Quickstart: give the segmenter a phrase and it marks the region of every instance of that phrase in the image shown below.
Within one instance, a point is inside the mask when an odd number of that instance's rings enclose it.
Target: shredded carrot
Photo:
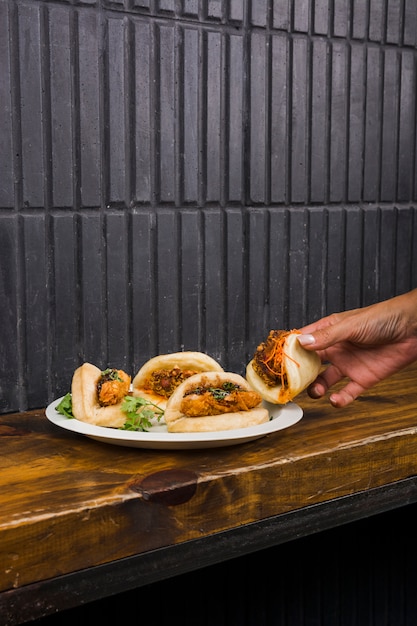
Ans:
[[[292,331],[275,336],[274,331],[271,331],[265,344],[272,343],[272,350],[265,350],[265,359],[259,359],[270,373],[274,377],[278,375],[281,381],[281,385],[284,386],[285,376],[282,366],[282,360],[283,356],[289,359],[299,367],[300,365],[297,361],[284,352],[283,347],[287,337]]]

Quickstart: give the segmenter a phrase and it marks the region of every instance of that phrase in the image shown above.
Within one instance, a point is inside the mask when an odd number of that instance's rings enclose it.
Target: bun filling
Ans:
[[[225,382],[218,387],[208,386],[200,386],[186,391],[180,405],[181,412],[188,417],[192,417],[217,415],[239,411],[246,411],[256,407],[261,403],[262,399],[260,395],[255,391],[244,389],[239,385],[229,382]]]
[[[273,387],[279,384],[283,387],[288,387],[288,382],[285,370],[283,366],[283,356],[287,356],[284,351],[284,345],[287,337],[293,331],[275,330],[271,330],[268,335],[267,339],[259,345],[253,359],[253,367],[255,371],[267,386]]]

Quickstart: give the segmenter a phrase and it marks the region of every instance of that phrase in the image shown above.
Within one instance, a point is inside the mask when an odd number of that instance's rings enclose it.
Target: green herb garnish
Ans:
[[[185,396],[194,394],[198,395],[202,395],[205,393],[210,393],[215,400],[223,400],[232,392],[241,388],[233,382],[227,381],[222,384],[221,388],[217,387],[206,387],[202,386],[191,389],[185,393]]]
[[[221,388],[209,388],[210,392],[216,400],[223,400],[228,395],[234,391],[239,388],[239,386],[229,381],[223,383]]]
[[[127,419],[121,430],[138,431],[147,432],[148,429],[152,427],[152,420],[156,418],[159,422],[162,418],[164,414],[164,410],[159,407],[155,404],[141,397],[125,396],[121,406],[122,411],[126,413]],[[75,419],[72,410],[72,397],[71,393],[67,393],[56,407],[56,411],[68,418]]]
[[[62,399],[60,403],[56,406],[56,411],[61,414],[68,418],[69,418],[73,419],[74,417],[72,410],[72,397],[71,393],[67,393]]]
[[[152,419],[156,418],[159,422],[164,414],[164,410],[159,407],[155,404],[141,397],[126,396],[122,404],[121,408],[126,414],[127,418],[125,423],[121,430],[138,431],[145,432],[152,427]]]
[[[117,370],[113,368],[107,368],[106,370],[102,371],[101,372],[101,376],[105,378],[105,380],[115,380],[121,382],[123,382]]]

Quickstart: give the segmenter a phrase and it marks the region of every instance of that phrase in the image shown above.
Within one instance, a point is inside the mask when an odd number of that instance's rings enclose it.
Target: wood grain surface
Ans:
[[[43,410],[0,416],[0,592],[118,559],[212,534],[314,504],[388,484],[417,474],[417,364],[377,386],[345,409],[333,409],[327,399],[311,401],[304,392],[295,400],[305,410],[302,420],[292,427],[244,444],[217,449],[175,451],[135,449],[105,444],[61,429],[48,421]]]

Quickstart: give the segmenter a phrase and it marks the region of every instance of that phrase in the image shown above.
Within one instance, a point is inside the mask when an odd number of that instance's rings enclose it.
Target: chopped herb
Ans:
[[[125,424],[120,430],[139,431],[145,432],[152,427],[152,419],[156,418],[159,422],[164,414],[163,410],[155,404],[141,397],[126,396],[122,404],[121,409],[126,413],[127,417]]]
[[[121,430],[137,431],[141,431],[145,432],[152,427],[152,420],[156,419],[160,422],[165,412],[159,407],[151,402],[141,397],[125,396],[121,408],[126,414],[127,418],[125,423]],[[56,411],[68,418],[74,419],[72,409],[72,397],[71,393],[67,393],[56,407]]]
[[[67,393],[62,399],[60,403],[56,406],[56,411],[61,414],[68,418],[74,418],[74,416],[72,410],[72,397],[71,393]]]
[[[210,393],[217,400],[224,400],[228,394],[238,389],[240,389],[239,385],[229,381],[227,381],[222,384],[221,388],[215,387],[208,387],[200,386],[190,390],[185,393],[186,396],[192,394],[201,395],[205,393]]]
[[[227,395],[229,395],[230,391],[222,388],[208,388],[207,391],[210,392],[214,399],[219,401],[224,400]]]
[[[107,368],[107,369],[101,372],[101,376],[105,378],[105,380],[115,380],[121,382],[123,382],[121,377],[120,377],[117,369],[111,368]]]

